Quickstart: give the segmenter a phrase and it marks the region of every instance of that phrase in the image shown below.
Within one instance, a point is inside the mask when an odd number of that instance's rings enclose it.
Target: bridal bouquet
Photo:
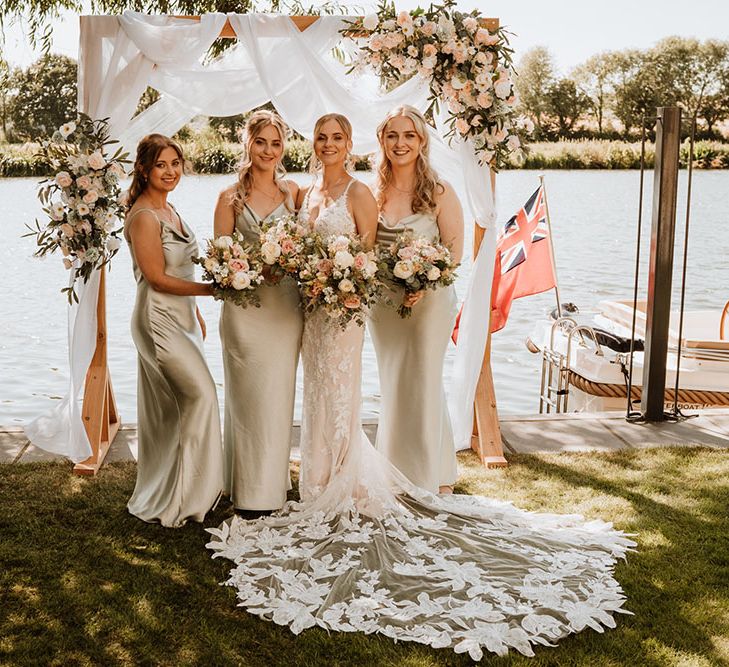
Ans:
[[[406,295],[411,294],[427,289],[435,289],[453,284],[456,278],[457,264],[452,261],[450,253],[447,247],[424,237],[415,238],[410,232],[399,235],[395,241],[388,246],[380,248],[378,255],[379,267],[382,278],[393,286],[403,288]],[[401,303],[397,308],[398,314],[404,318],[412,315],[412,308]]]
[[[298,224],[293,214],[276,218],[262,228],[260,239],[262,260],[268,268],[268,278],[274,282],[286,275],[297,277],[302,254],[313,247],[314,239],[307,235],[305,228]]]
[[[120,181],[125,175],[123,164],[129,161],[119,147],[111,156],[106,153],[106,147],[117,142],[109,139],[107,120],[94,120],[80,113],[76,121],[67,123],[54,133],[50,140],[44,141],[39,152],[40,157],[51,166],[55,175],[42,181],[38,195],[47,218],[44,223],[35,220],[35,228],[26,225],[30,231],[26,236],[35,237],[38,248],[34,254],[40,258],[60,249],[66,269],[72,270],[70,285],[60,291],[67,294],[69,302],[78,301],[74,286],[77,278],[87,282],[94,270],[107,264],[116,253],[121,244],[115,225],[122,211],[119,201],[121,190]]]
[[[193,259],[194,262],[203,266],[203,279],[214,283],[214,298],[229,301],[244,308],[249,304],[260,307],[260,298],[255,289],[263,282],[263,264],[259,255],[246,243],[238,232],[234,231],[231,235],[207,240],[206,256]]]
[[[353,319],[360,326],[364,325],[367,311],[374,303],[379,295],[381,284],[377,276],[378,269],[375,252],[364,250],[360,239],[342,235],[325,239],[316,233],[308,236],[306,255],[301,255],[297,278],[305,312],[312,312],[321,308],[344,330]]]

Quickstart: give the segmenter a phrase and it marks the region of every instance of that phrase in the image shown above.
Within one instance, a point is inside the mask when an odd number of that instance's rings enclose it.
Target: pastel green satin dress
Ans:
[[[227,302],[223,303],[219,327],[222,344],[225,382],[224,454],[225,488],[236,508],[250,510],[272,510],[281,508],[285,502],[287,490],[291,488],[289,466],[297,370],[303,326],[303,316],[295,283],[288,278],[275,285],[264,285],[259,288],[261,307],[242,308]],[[234,226],[250,243],[260,243],[261,223],[289,212],[283,202],[263,220],[247,204],[237,216]]]
[[[450,286],[427,291],[419,303],[415,305],[409,318],[400,318],[395,308],[381,301],[372,310],[369,325],[378,363],[381,397],[376,446],[413,483],[436,494],[441,485],[453,485],[458,477],[453,435],[443,384],[443,361],[457,313],[457,300],[454,287]],[[435,215],[417,213],[406,217],[391,227],[381,214],[378,222],[377,245],[390,244],[402,232],[411,231],[415,236],[441,240]],[[390,289],[388,295],[396,304],[401,302],[404,292],[400,289]]]
[[[137,287],[136,301],[131,322],[132,336],[138,352],[138,453],[136,486],[128,505],[128,511],[146,522],[159,522],[166,527],[179,527],[189,520],[201,522],[220,496],[223,486],[220,416],[215,386],[204,356],[194,297],[168,294],[153,290],[138,267],[131,242],[129,245]],[[199,254],[197,242],[191,230],[182,222],[184,234],[158,218],[167,275],[193,281],[196,275],[191,259]],[[145,209],[139,209],[125,221],[125,236],[129,242],[127,227],[135,215]]]

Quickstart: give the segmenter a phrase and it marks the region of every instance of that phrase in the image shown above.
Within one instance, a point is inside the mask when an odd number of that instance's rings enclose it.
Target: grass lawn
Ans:
[[[189,525],[175,531],[144,523],[128,515],[124,507],[134,485],[134,463],[109,464],[96,479],[71,476],[68,465],[40,463],[0,466],[0,665],[307,665],[363,665],[421,667],[473,664],[467,656],[389,640],[385,637],[332,633],[316,628],[295,636],[287,629],[258,619],[235,607],[234,589],[219,586],[231,564],[210,558],[205,548],[206,536],[201,525]],[[511,457],[508,470],[485,471],[472,454],[460,454],[462,477],[456,492],[482,494],[510,500],[524,509],[575,513],[611,521],[623,531],[638,533],[639,548],[616,568],[634,616],[617,615],[617,629],[600,634],[589,629],[562,641],[556,648],[538,648],[532,660],[513,653],[505,658],[485,656],[482,665],[589,665],[602,666],[729,665],[729,454],[703,449],[662,449],[601,454],[571,454]],[[206,526],[215,526],[231,513],[226,505],[209,516]]]

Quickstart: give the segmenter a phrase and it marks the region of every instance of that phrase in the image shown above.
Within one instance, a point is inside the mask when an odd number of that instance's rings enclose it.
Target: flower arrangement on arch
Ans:
[[[453,284],[456,279],[457,264],[453,262],[448,247],[424,237],[416,237],[410,232],[403,232],[390,244],[380,247],[378,255],[380,273],[383,279],[392,286],[403,289],[406,295],[429,289],[435,289]],[[412,315],[412,307],[391,303],[403,319]]]
[[[392,86],[417,75],[427,79],[430,88],[429,107],[425,115],[440,111],[439,101],[445,102],[449,129],[447,137],[472,141],[479,161],[498,169],[512,152],[523,151],[524,141],[534,126],[528,118],[518,118],[515,109],[517,101],[512,78],[512,52],[502,27],[493,32],[482,26],[479,10],[466,13],[456,11],[456,0],[447,0],[441,5],[430,5],[430,9],[396,12],[394,3],[383,0],[377,12],[351,22],[346,30],[366,31],[370,34],[354,59],[350,71],[359,71],[370,66],[386,85]]]
[[[124,164],[128,162],[127,155],[120,147],[111,155],[107,154],[107,147],[118,142],[109,138],[107,119],[95,120],[84,114],[79,114],[75,122],[66,123],[41,145],[38,155],[51,166],[56,175],[41,181],[38,193],[44,212],[49,218],[42,224],[36,218],[35,227],[26,224],[30,232],[23,236],[35,237],[38,248],[34,255],[40,257],[59,251],[63,254],[65,267],[72,272],[69,286],[60,290],[68,296],[69,303],[78,302],[75,286],[77,279],[87,282],[94,271],[108,264],[120,248],[119,229],[115,228],[123,209],[119,201],[121,190],[120,182],[125,176]]]

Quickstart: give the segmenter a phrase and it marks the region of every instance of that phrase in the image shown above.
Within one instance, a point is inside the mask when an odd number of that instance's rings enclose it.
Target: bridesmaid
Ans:
[[[287,490],[291,488],[289,470],[296,377],[303,323],[297,287],[289,278],[276,285],[265,285],[260,288],[261,308],[243,308],[227,302],[223,304],[220,322],[225,379],[224,456],[225,488],[234,506],[242,510],[265,511],[279,509],[285,503]],[[244,128],[245,151],[238,173],[238,181],[220,194],[215,211],[214,229],[216,236],[229,235],[236,229],[251,243],[258,244],[262,224],[276,217],[294,213],[298,187],[293,181],[283,180],[285,173],[282,162],[288,128],[275,112],[260,110],[250,116]]]
[[[129,244],[137,287],[137,296],[132,318],[132,336],[138,351],[138,461],[136,486],[127,507],[130,513],[146,521],[158,521],[165,527],[179,527],[189,520],[201,522],[222,492],[222,457],[219,410],[214,382],[205,360],[202,344],[206,329],[194,297],[211,295],[211,285],[196,282],[192,258],[198,255],[198,245],[192,232],[166,198],[180,180],[184,162],[182,151],[176,142],[160,134],[151,134],[142,139],[138,145],[124,226],[124,235]]]
[[[377,357],[382,397],[382,404],[376,446],[413,483],[434,493],[451,493],[458,475],[453,438],[442,381],[443,361],[457,311],[457,302],[454,286],[406,296],[393,292],[390,296],[412,307],[412,316],[402,319],[392,307],[381,302],[372,310],[370,329]],[[428,237],[449,247],[454,261],[459,262],[463,251],[463,216],[461,206],[452,187],[439,179],[429,164],[429,140],[425,118],[414,108],[404,104],[390,112],[376,130],[381,149],[376,189],[379,211],[377,244],[390,244],[401,232],[410,231],[417,237]]]

